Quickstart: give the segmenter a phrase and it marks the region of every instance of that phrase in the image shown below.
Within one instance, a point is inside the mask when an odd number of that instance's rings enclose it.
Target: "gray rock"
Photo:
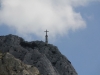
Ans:
[[[41,74],[46,75],[78,75],[72,65],[70,61],[63,55],[61,53],[57,47],[52,45],[53,44],[50,44],[46,45],[45,42],[41,41],[35,41],[29,42],[25,41],[21,38],[17,36],[13,35],[8,35],[6,36],[0,36],[0,50],[5,53],[6,52],[8,52],[15,56],[17,58],[24,62],[25,64],[32,65],[36,66],[39,70]]]
[[[38,69],[35,67],[31,65],[27,65],[22,62],[18,59],[17,59],[12,55],[8,53],[3,54],[1,53],[0,52],[0,56],[2,56],[0,59],[0,75],[39,75],[40,74]]]

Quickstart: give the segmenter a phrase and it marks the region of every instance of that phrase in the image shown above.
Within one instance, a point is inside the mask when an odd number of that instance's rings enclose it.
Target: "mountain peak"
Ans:
[[[8,52],[14,56],[15,58],[19,59],[23,62],[28,65],[33,65],[39,69],[40,73],[40,74],[47,75],[77,75],[77,74],[70,61],[63,55],[61,53],[57,47],[51,44],[46,45],[45,42],[41,41],[31,41],[33,42],[24,41],[24,39],[15,35],[9,34],[11,35],[4,36],[0,36],[0,51],[4,52],[2,53]]]

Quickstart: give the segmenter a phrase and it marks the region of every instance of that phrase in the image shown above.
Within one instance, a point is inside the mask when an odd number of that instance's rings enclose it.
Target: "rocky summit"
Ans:
[[[40,73],[42,75],[78,75],[72,65],[70,61],[63,55],[61,53],[57,47],[51,44],[45,44],[45,42],[41,41],[34,41],[30,42],[26,41],[22,38],[15,35],[9,34],[11,35],[1,36],[0,37],[0,50],[2,54],[0,56],[0,74],[1,75],[1,72],[2,72],[6,71],[4,72],[9,73],[4,75],[35,75],[39,74],[40,71]],[[16,74],[8,74],[13,70],[11,69],[7,70],[5,67],[6,64],[6,67],[11,68],[8,66],[17,67],[18,64],[15,63],[19,62],[19,67],[22,62],[25,66],[22,66],[22,67],[25,72],[26,73],[27,71],[27,74],[22,74],[24,72],[19,68],[17,68],[17,71],[20,71],[21,74],[16,73],[14,72]],[[28,65],[32,66],[36,66],[34,67],[38,69],[35,72],[34,70],[31,66],[31,69],[30,67],[26,67],[27,69],[26,71],[25,67],[26,66]],[[1,71],[1,69],[1,68],[6,70]],[[11,60],[13,59],[13,60],[11,63],[10,60]],[[36,72],[37,74],[33,74]],[[3,62],[4,61],[6,62]],[[12,64],[9,64],[10,63]],[[38,71],[39,69],[39,72]]]

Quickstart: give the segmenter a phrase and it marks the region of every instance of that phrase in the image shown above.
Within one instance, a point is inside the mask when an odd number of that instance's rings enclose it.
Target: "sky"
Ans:
[[[12,34],[20,36],[24,38],[25,40],[30,41],[37,40],[41,40],[45,41],[45,34],[44,32],[46,29],[49,30],[48,37],[49,35],[49,43],[57,46],[61,53],[67,57],[71,62],[78,74],[79,75],[100,75],[100,59],[99,61],[100,55],[100,33],[99,35],[100,29],[100,0],[40,0],[0,0],[0,35],[5,35]]]

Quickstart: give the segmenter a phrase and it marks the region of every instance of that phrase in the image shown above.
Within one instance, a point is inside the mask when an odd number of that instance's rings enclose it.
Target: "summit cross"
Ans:
[[[43,31],[46,32],[46,35],[47,35],[47,32],[50,32],[46,30],[47,31]]]
[[[43,31],[46,32],[45,39],[45,43],[48,44],[48,37],[47,32],[50,32],[46,30],[47,31]]]

